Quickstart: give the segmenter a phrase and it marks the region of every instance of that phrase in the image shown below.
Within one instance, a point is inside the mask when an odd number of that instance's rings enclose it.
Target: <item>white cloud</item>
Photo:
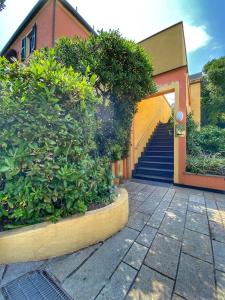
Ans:
[[[212,39],[210,35],[208,34],[205,26],[201,25],[200,26],[192,25],[186,22],[184,22],[184,29],[187,52],[189,52],[187,53],[194,52],[200,48],[201,48],[207,45],[210,41]]]

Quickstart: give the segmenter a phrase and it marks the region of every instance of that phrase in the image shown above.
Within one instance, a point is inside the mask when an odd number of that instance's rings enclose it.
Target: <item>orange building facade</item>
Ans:
[[[39,0],[32,10],[22,23],[6,45],[1,52],[1,55],[6,55],[13,52],[16,57],[23,60],[30,56],[34,50],[46,47],[54,47],[55,41],[61,37],[66,36],[72,37],[77,36],[84,39],[89,37],[90,33],[94,33],[93,29],[66,0]]]

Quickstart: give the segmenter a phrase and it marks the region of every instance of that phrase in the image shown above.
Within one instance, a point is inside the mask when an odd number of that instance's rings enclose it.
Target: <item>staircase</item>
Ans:
[[[152,136],[149,140],[146,146],[133,171],[133,178],[145,180],[160,181],[169,183],[173,182],[174,164],[174,144],[173,133],[170,134],[168,127],[168,124],[159,124],[155,130]]]

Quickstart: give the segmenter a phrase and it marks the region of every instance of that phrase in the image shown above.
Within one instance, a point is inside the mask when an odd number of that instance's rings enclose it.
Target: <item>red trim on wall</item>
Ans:
[[[117,160],[114,164],[115,168],[115,177],[119,176],[118,175],[118,162]]]
[[[194,174],[184,173],[182,177],[182,184],[196,187],[200,187],[210,189],[225,191],[225,177],[216,176],[206,175],[200,175]]]

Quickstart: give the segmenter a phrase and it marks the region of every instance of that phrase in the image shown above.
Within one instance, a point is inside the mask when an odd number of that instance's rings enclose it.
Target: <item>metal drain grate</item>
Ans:
[[[7,300],[63,300],[67,300],[71,299],[45,274],[45,273],[38,271],[32,272],[34,273],[27,274],[12,282],[7,285],[3,288],[3,292]]]

